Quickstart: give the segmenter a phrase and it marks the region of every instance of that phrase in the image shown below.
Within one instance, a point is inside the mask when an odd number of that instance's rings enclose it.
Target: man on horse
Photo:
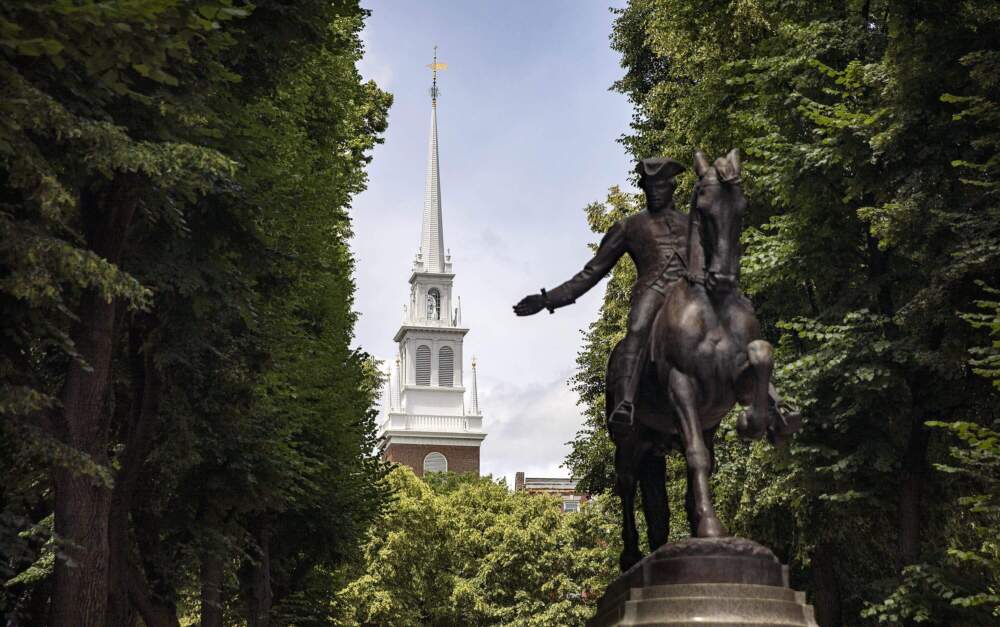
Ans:
[[[662,305],[667,285],[682,277],[700,280],[688,274],[688,217],[675,209],[673,197],[676,186],[676,176],[686,168],[670,158],[649,158],[638,162],[636,169],[646,200],[646,210],[615,223],[604,236],[595,255],[578,274],[554,289],[525,297],[513,309],[518,316],[532,315],[545,308],[551,313],[557,308],[572,304],[611,271],[622,256],[628,253],[636,266],[637,278],[632,290],[629,316],[626,336],[612,352],[608,367],[609,395],[618,401],[607,417],[608,427],[613,431],[630,430],[635,424],[634,408],[639,381],[648,357],[649,335],[655,318]],[[794,424],[800,417],[795,413],[785,416],[779,409],[783,404],[775,389],[770,385],[768,400],[770,436],[776,435],[774,429],[784,427],[789,418]],[[712,287],[712,277],[706,277],[707,287]]]
[[[613,352],[609,366],[609,380],[613,388],[613,397],[620,400],[607,418],[609,429],[630,429],[634,424],[634,403],[641,373],[648,355],[649,335],[654,319],[662,304],[667,286],[685,273],[687,253],[687,217],[675,209],[673,196],[676,186],[676,177],[685,167],[669,158],[652,158],[641,160],[636,169],[646,200],[646,210],[615,223],[603,238],[595,255],[578,274],[556,288],[526,297],[513,308],[518,316],[532,315],[544,308],[553,313],[556,308],[571,304],[609,273],[624,254],[628,254],[636,265],[637,279],[632,290],[630,311],[626,336]]]
[[[685,509],[693,537],[716,538],[727,534],[712,504],[709,478],[714,467],[713,441],[717,427],[738,403],[747,408],[736,418],[736,430],[742,437],[754,439],[765,436],[777,444],[802,426],[798,412],[782,413],[782,403],[771,381],[774,363],[771,344],[763,338],[752,304],[739,289],[741,217],[748,204],[742,189],[740,151],[735,150],[711,164],[701,151],[695,153],[696,180],[688,217],[675,210],[672,197],[682,166],[669,159],[645,159],[638,165],[639,181],[646,197],[646,210],[616,223],[605,235],[594,258],[574,277],[551,291],[525,297],[513,308],[517,315],[524,316],[570,304],[604,277],[625,253],[633,259],[637,270],[626,337],[612,351],[607,382],[607,420],[615,450],[615,488],[622,501],[623,549],[618,563],[624,572],[641,559],[634,509],[637,484],[641,488],[650,550],[655,550],[667,541],[669,527],[664,454],[676,446],[685,456],[688,477]],[[640,375],[652,394],[642,394],[636,411]]]

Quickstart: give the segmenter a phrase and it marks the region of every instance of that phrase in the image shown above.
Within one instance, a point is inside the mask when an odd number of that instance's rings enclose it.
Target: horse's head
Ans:
[[[692,219],[696,211],[701,223],[701,244],[704,251],[704,266],[706,276],[716,289],[735,289],[738,283],[740,250],[739,243],[742,213],[747,205],[740,182],[741,164],[738,149],[734,149],[725,157],[719,157],[711,166],[703,153],[698,150],[695,154],[695,171],[699,178],[695,186],[691,207]]]

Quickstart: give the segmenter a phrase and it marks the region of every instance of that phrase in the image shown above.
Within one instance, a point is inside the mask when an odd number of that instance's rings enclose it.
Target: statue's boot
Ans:
[[[638,376],[638,364],[641,363],[640,356],[626,354],[619,355],[619,363],[615,365],[619,375],[614,382],[614,398],[620,399],[618,403],[607,419],[609,430],[613,433],[628,433],[633,431],[635,427],[634,405]]]
[[[634,408],[634,404],[626,400],[622,400],[616,407],[608,418],[608,428],[613,433],[627,433],[633,431],[635,425]]]

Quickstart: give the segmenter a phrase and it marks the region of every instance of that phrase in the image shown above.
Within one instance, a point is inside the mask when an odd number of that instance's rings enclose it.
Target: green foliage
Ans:
[[[895,624],[904,618],[923,623],[941,615],[950,615],[974,625],[985,617],[1000,618],[1000,472],[1000,434],[995,429],[964,421],[953,422],[929,421],[927,426],[948,431],[958,439],[961,444],[950,447],[951,459],[948,463],[936,463],[935,468],[946,476],[963,477],[963,491],[956,501],[959,508],[953,512],[953,532],[948,535],[945,556],[940,562],[910,565],[903,569],[901,584],[884,600],[865,608],[863,616],[873,617],[882,623]]]
[[[981,311],[964,314],[963,318],[975,328],[987,330],[992,340],[990,346],[980,347],[974,347],[970,349],[975,357],[971,362],[974,367],[974,372],[993,381],[994,386],[1000,388],[1000,299],[992,301],[992,297],[1000,297],[1000,291],[979,283],[991,298],[973,301],[975,305]]]
[[[353,271],[348,204],[366,185],[365,165],[386,124],[391,97],[356,71],[365,12],[352,0],[242,3],[230,0],[127,2],[16,1],[0,7],[0,309],[5,326],[0,345],[0,475],[18,478],[0,487],[0,549],[4,556],[0,607],[26,624],[42,620],[52,589],[51,570],[61,538],[52,538],[53,468],[66,467],[114,494],[111,518],[127,527],[110,549],[126,563],[112,566],[109,599],[126,599],[125,613],[79,619],[100,624],[135,624],[135,612],[151,607],[162,615],[198,616],[204,565],[221,562],[225,624],[271,619],[272,624],[327,624],[340,566],[356,556],[361,537],[386,500],[375,445],[374,411],[380,379],[370,356],[353,347]],[[103,402],[86,451],[65,436],[60,391],[73,368],[110,371],[107,388],[92,390]],[[74,340],[75,328],[101,301],[114,303],[110,364],[89,363]],[[114,232],[103,221],[134,199],[136,211]],[[137,581],[145,602],[128,605],[124,584]],[[255,607],[249,601],[260,596],[261,576],[274,595]]]
[[[618,544],[607,540],[616,536],[617,517],[612,499],[602,498],[585,504],[579,513],[563,514],[556,498],[509,492],[505,484],[471,476],[430,476],[425,484],[407,468],[398,465],[386,478],[397,499],[373,528],[364,550],[365,560],[357,577],[340,594],[347,624],[374,625],[581,625],[592,615],[598,594],[616,574]]]
[[[989,621],[988,598],[980,605],[950,602],[981,594],[956,566],[956,556],[989,552],[973,530],[996,533],[992,522],[971,523],[967,498],[996,493],[996,485],[976,486],[987,467],[963,464],[970,472],[946,477],[931,470],[949,454],[938,431],[923,423],[986,425],[996,418],[997,393],[973,373],[995,376],[996,302],[979,284],[1000,274],[1000,216],[997,203],[999,11],[978,3],[866,1],[820,3],[747,0],[709,4],[684,0],[633,0],[617,14],[611,45],[622,54],[623,77],[616,85],[636,106],[632,132],[621,141],[635,159],[664,154],[679,159],[699,148],[714,156],[739,146],[746,156],[742,182],[751,205],[745,217],[741,285],[754,302],[766,338],[777,346],[776,384],[804,410],[805,430],[783,449],[739,443],[725,423],[719,435],[715,496],[729,529],[767,543],[791,564],[794,583],[808,590],[824,622],[900,621],[906,618],[949,623]],[[573,443],[568,465],[596,491],[610,488],[611,448],[603,432],[603,371],[611,347],[621,338],[628,303],[630,267],[623,263],[609,283],[600,317],[586,333],[575,381],[588,421]],[[605,208],[587,208],[588,221],[598,234],[609,225],[599,217],[627,211],[613,191]],[[672,501],[679,506],[678,469],[670,468]],[[689,179],[681,181],[681,195],[689,191]]]

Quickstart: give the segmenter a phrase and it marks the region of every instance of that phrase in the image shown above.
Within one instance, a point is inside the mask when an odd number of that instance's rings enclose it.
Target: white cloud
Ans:
[[[481,404],[486,418],[484,426],[489,434],[483,445],[481,460],[481,473],[507,478],[508,485],[513,486],[514,474],[521,470],[528,476],[568,476],[568,470],[560,466],[569,450],[568,443],[583,423],[576,395],[566,383],[571,373],[567,371],[562,377],[546,383],[521,386],[499,381],[480,393]]]

